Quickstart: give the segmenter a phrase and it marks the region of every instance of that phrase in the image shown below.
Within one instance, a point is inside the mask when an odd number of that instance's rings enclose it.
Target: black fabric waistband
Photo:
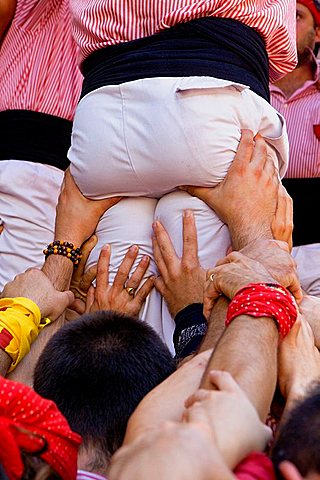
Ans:
[[[320,231],[317,219],[315,216],[314,221],[310,221],[310,218],[317,209],[319,202],[320,182],[320,178],[286,178],[281,180],[293,200],[293,219],[294,223],[293,236],[293,246],[305,245],[315,243],[320,243]]]
[[[84,79],[81,97],[98,88],[108,85],[115,85],[144,78],[166,77],[210,76],[247,85],[256,93],[268,101],[270,97],[269,88],[269,64],[264,41],[257,31],[236,20],[212,17],[206,17],[175,26],[148,37],[104,48],[92,53],[83,63],[81,68]]]
[[[0,112],[0,130],[1,134],[0,149],[0,160],[6,160],[10,159],[30,161],[50,165],[58,168],[64,170],[68,167],[70,163],[67,158],[67,153],[71,143],[72,122],[62,118],[38,112],[26,110],[9,110]]]

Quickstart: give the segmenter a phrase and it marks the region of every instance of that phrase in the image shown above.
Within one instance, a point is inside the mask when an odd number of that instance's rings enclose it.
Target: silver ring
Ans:
[[[209,277],[209,279],[212,283],[214,281],[215,273],[211,273]]]

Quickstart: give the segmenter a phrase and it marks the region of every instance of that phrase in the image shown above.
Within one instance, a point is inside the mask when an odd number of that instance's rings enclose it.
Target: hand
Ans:
[[[130,271],[138,254],[139,248],[135,245],[131,246],[125,256],[120,265],[112,286],[109,283],[109,267],[111,251],[110,245],[106,245],[101,250],[97,266],[96,287],[91,286],[88,292],[87,299],[86,312],[92,312],[102,310],[111,310],[137,317],[144,302],[153,287],[153,278],[148,278],[142,286],[137,290],[147,270],[150,260],[148,256],[143,256],[134,273],[129,277]],[[135,294],[131,295],[126,289],[132,288]]]
[[[185,363],[166,379],[147,394],[139,404],[129,419],[127,426],[124,442],[125,445],[133,442],[142,434],[152,429],[156,430],[166,421],[180,421],[184,410],[184,401],[199,385],[212,352],[210,349],[195,356],[190,360]]]
[[[191,420],[201,422],[207,424],[212,430],[217,446],[229,468],[233,470],[247,455],[253,451],[264,450],[272,435],[271,429],[261,422],[256,410],[249,400],[247,396],[228,372],[218,371],[211,371],[209,375],[210,381],[217,389],[217,391],[212,391],[200,389],[188,398],[185,403],[186,409],[184,413],[184,420],[187,422]]]
[[[94,235],[83,244],[82,249],[82,258],[79,264],[77,269],[74,269],[73,275],[71,281],[70,289],[76,298],[70,307],[70,309],[76,312],[81,315],[85,312],[86,308],[86,304],[87,294],[89,289],[93,282],[96,277],[97,269],[97,265],[93,265],[89,270],[85,271],[86,264],[90,254],[93,249],[97,243],[97,237]],[[66,319],[69,320],[69,317]]]
[[[207,280],[204,297],[204,315],[209,318],[213,306],[220,294],[224,294],[227,298],[232,299],[238,290],[250,283],[261,283],[259,282],[275,283],[274,279],[261,263],[250,258],[239,252],[233,252],[216,263],[216,267],[207,271]]]
[[[314,338],[311,327],[302,314],[297,320],[287,336],[283,340],[279,345],[278,366],[278,377],[279,385],[282,395],[290,402],[297,399],[297,397],[305,395],[310,385],[313,381],[318,381],[320,376],[320,354],[315,345]]]
[[[320,321],[319,323],[320,315],[320,298],[312,295],[308,295],[304,294],[302,301],[299,305],[299,309],[301,314],[306,320],[312,328],[313,333],[316,347],[320,350]]]
[[[155,222],[153,226],[154,233],[153,246],[154,256],[160,275],[154,282],[156,288],[164,298],[168,306],[170,313],[174,319],[177,313],[187,306],[193,303],[203,303],[203,296],[205,281],[205,271],[200,265],[198,257],[197,234],[193,212],[188,210],[183,214],[183,252],[181,260],[177,255],[166,231],[159,221]]]
[[[268,240],[258,239],[241,250],[242,253],[251,258],[260,262],[268,271],[273,278],[280,284],[286,288],[288,288],[295,297],[297,303],[300,303],[303,297],[303,293],[301,289],[300,282],[297,274],[296,263],[289,252],[289,248],[287,243],[273,240]]]
[[[99,220],[103,213],[121,200],[121,197],[109,198],[102,200],[91,200],[83,196],[74,181],[69,169],[67,169],[65,175],[56,209],[55,239],[71,242],[78,247],[94,233]]]
[[[241,138],[237,152],[225,178],[219,185],[213,188],[194,187],[190,186],[182,188],[192,195],[198,197],[217,213],[221,220],[228,225],[232,240],[233,248],[238,250],[257,238],[272,238],[271,225],[276,209],[279,178],[272,159],[267,153],[267,147],[265,142],[259,134],[254,137],[250,130],[242,130]]]
[[[279,182],[278,195],[277,208],[271,226],[274,239],[286,242],[288,245],[290,253],[291,252],[293,243],[292,244],[293,221],[293,203],[292,199],[287,192],[284,186]]]
[[[59,292],[55,289],[46,275],[40,270],[32,268],[25,272],[16,276],[14,280],[6,284],[3,291],[2,290],[1,298],[5,298],[24,297],[28,298],[38,305],[42,317],[48,317],[53,321],[57,319],[74,300],[74,294],[70,291]]]
[[[159,480],[167,479],[174,480],[230,480],[235,478],[225,464],[215,445],[210,428],[205,423],[190,419],[188,423],[184,424],[176,422],[165,422],[158,428],[147,432],[130,445],[121,447],[112,458],[109,474],[110,480],[150,480],[148,479]]]

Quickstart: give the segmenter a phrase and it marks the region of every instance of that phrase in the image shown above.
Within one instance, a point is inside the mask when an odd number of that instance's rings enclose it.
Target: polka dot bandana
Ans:
[[[44,399],[37,394],[28,386],[0,377],[0,462],[5,470],[9,480],[17,480],[21,478],[24,468],[20,454],[20,449],[35,455],[40,452],[39,456],[52,467],[55,472],[60,475],[63,480],[72,480],[76,479],[78,448],[81,442],[81,437],[71,430],[65,418],[60,412],[54,402]]]
[[[230,324],[234,318],[240,315],[247,315],[255,317],[273,317],[277,324],[281,340],[287,335],[297,319],[298,314],[298,310],[294,299],[287,289],[277,284],[257,283],[259,284],[249,284],[238,291],[229,305],[227,313],[226,326]]]

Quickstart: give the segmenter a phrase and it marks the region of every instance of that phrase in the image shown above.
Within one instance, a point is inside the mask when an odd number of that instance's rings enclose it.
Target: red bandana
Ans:
[[[283,286],[276,284],[257,283],[259,284],[249,284],[238,291],[229,305],[227,313],[226,326],[228,326],[234,318],[240,315],[246,315],[256,317],[272,317],[277,323],[281,340],[287,335],[297,319],[298,312],[297,307],[292,295]]]
[[[20,448],[26,452],[35,454],[43,449],[47,443],[47,448],[39,456],[52,467],[55,472],[60,475],[63,480],[72,480],[76,479],[78,447],[82,438],[71,430],[65,418],[60,412],[54,402],[44,399],[37,394],[28,386],[0,377],[0,462],[10,480],[20,480],[23,474],[24,468],[20,453]]]

